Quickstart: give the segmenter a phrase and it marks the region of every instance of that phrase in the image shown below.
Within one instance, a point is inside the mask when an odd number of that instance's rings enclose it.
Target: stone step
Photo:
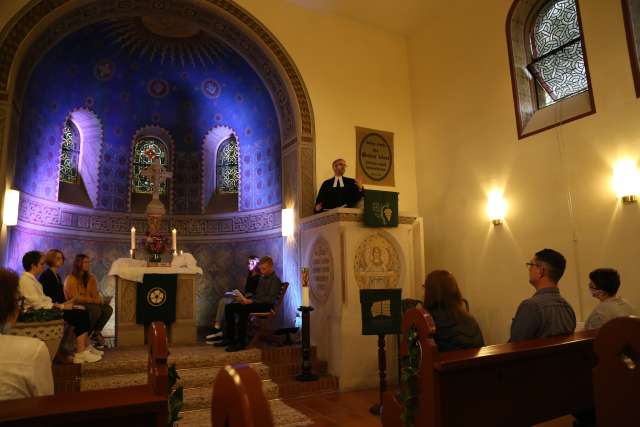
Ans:
[[[282,363],[269,363],[269,374],[272,379],[287,378],[291,378],[300,373],[301,369],[302,361]],[[316,374],[326,374],[328,369],[328,365],[326,361],[314,360],[312,362],[312,371]]]
[[[271,347],[262,348],[262,361],[268,364],[272,362],[274,363],[293,362],[301,362],[302,358],[302,350],[300,345],[293,345],[295,346]],[[316,359],[317,350],[315,346],[311,346],[311,359],[314,360]]]
[[[238,363],[250,363],[261,362],[261,350],[253,348],[233,353],[224,352],[224,348],[203,345],[183,346],[171,348],[168,362],[171,366],[174,362],[178,368],[188,368],[221,366]],[[131,373],[142,373],[147,371],[148,355],[146,348],[141,348],[106,350],[102,360],[96,363],[82,364],[82,378],[101,376],[117,375]]]
[[[196,387],[194,388],[184,388],[184,410],[186,411],[211,408],[212,387]],[[279,397],[278,386],[276,383],[270,380],[262,380],[262,386],[263,392],[267,400],[275,399]]]
[[[82,391],[91,390],[96,390],[130,386],[137,385],[142,385],[147,383],[147,372],[136,372],[117,375],[106,375],[82,377],[80,381],[80,386]],[[210,387],[222,366],[216,366],[212,367],[205,367],[178,369],[178,375],[181,377],[178,383],[186,388],[205,387]],[[261,363],[250,363],[249,365],[257,372],[260,378],[264,380],[269,379],[269,368],[265,365]]]
[[[307,395],[328,392],[333,392],[338,390],[338,378],[330,375],[321,375],[317,381],[303,382],[296,381],[295,378],[292,378],[284,380],[276,380],[281,398],[286,398],[299,397]]]
[[[275,427],[300,427],[312,424],[312,421],[303,414],[287,405],[279,399],[269,400],[269,402],[274,420]],[[182,419],[175,424],[175,427],[211,427],[211,413],[209,408],[204,409],[184,411],[181,413]]]

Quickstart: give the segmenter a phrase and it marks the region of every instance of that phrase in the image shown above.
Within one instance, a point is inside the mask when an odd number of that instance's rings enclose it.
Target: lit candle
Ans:
[[[303,287],[302,290],[302,306],[307,307],[311,306],[310,305],[309,298],[309,287]]]
[[[133,249],[130,249],[130,257],[133,258]]]
[[[172,229],[172,249],[174,252],[174,254],[177,250],[177,231],[174,227],[174,229]]]
[[[183,250],[180,250],[180,255],[183,255]]]
[[[310,307],[309,298],[309,267],[303,267],[301,271],[302,293],[302,306],[306,307]]]
[[[135,235],[136,237],[136,231],[135,227],[132,227],[131,230],[131,249],[134,250],[136,249],[136,240]]]

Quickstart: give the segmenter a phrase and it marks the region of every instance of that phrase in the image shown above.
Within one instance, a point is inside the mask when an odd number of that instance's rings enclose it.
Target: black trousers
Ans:
[[[64,321],[74,326],[74,333],[76,337],[80,336],[85,333],[88,333],[90,327],[89,314],[86,310],[76,309],[71,310],[63,310],[63,317]]]
[[[244,344],[247,338],[248,317],[250,313],[257,312],[267,312],[273,308],[273,304],[259,303],[253,303],[244,305],[239,303],[232,303],[225,306],[225,330],[224,335],[226,339]],[[236,326],[236,316],[237,318],[237,329]]]

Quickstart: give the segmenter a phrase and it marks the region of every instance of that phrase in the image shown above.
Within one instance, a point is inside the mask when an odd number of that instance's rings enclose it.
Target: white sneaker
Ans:
[[[91,352],[91,353],[99,356],[103,356],[105,352],[98,349],[96,349],[93,345],[89,345],[87,348],[87,350]]]
[[[85,350],[85,351],[78,353],[77,352],[74,356],[73,362],[77,364],[90,363],[99,362],[103,358],[100,356],[92,353],[88,350]]]

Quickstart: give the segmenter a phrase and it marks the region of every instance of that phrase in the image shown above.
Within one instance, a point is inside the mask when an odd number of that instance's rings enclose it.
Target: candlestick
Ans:
[[[174,227],[174,229],[172,229],[172,249],[174,252],[174,254],[177,250],[177,231]]]
[[[136,248],[136,231],[135,227],[132,227],[131,230],[131,250],[135,250]]]

